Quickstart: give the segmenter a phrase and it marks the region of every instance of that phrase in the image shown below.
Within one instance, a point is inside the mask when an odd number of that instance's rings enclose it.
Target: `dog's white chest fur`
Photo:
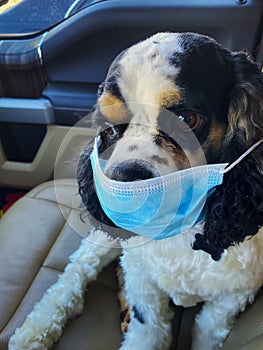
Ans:
[[[194,239],[195,228],[189,232],[167,239],[159,241],[150,241],[145,244],[135,246],[124,250],[122,261],[123,270],[142,270],[145,278],[152,280],[157,286],[171,297],[176,305],[191,306],[200,301],[209,301],[214,299],[223,293],[231,292],[240,289],[240,291],[249,290],[253,291],[259,288],[262,283],[263,277],[263,256],[257,253],[259,251],[263,249],[263,229],[255,236],[240,245],[230,247],[223,255],[219,262],[215,261],[206,253],[202,251],[195,251],[191,248],[191,244]],[[130,281],[132,288],[142,288],[135,285],[139,282],[137,276],[134,281]]]

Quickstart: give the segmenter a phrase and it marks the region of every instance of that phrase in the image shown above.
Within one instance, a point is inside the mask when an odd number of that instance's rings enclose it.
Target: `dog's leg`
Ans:
[[[35,306],[33,310],[27,317],[23,325],[17,329],[14,335],[10,338],[9,345],[9,350],[44,350],[48,349],[58,340],[61,335],[63,327],[68,319],[82,312],[83,308],[84,292],[87,283],[96,279],[99,272],[122,252],[120,248],[112,248],[114,245],[114,241],[110,242],[106,238],[105,234],[100,231],[96,231],[96,244],[84,238],[81,244],[77,251],[70,257],[70,262],[65,269],[64,273],[60,275],[58,281],[48,289],[41,300]]]
[[[169,307],[169,300],[168,295],[163,292],[153,281],[151,277],[139,263],[139,258],[137,254],[130,256],[128,252],[122,256],[121,261],[124,271],[126,295],[127,301],[130,308],[130,322],[128,326],[128,331],[124,335],[124,340],[120,349],[123,350],[165,350],[169,349],[172,340],[171,331],[171,326],[170,321],[173,315],[173,313]]]
[[[212,301],[205,303],[201,311],[196,317],[193,329],[193,333],[192,350],[217,350],[221,348],[232,327],[234,321],[239,312],[243,311],[248,301],[252,302],[254,294],[253,293],[245,294],[234,294],[228,294],[222,295],[218,298]]]

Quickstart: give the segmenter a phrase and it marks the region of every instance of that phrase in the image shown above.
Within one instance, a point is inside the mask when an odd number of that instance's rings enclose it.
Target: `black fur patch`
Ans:
[[[144,318],[143,317],[142,313],[140,313],[136,307],[137,306],[133,306],[132,311],[133,309],[134,315],[134,317],[142,324],[146,323],[145,322]]]

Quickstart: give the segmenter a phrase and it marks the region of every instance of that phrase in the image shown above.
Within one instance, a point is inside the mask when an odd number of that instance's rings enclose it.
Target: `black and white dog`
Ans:
[[[193,133],[201,146],[207,164],[232,163],[250,147],[263,138],[263,77],[255,64],[243,53],[235,53],[225,49],[209,37],[193,33],[159,33],[129,48],[120,54],[111,65],[106,80],[100,87],[97,105],[93,116],[94,120],[103,118],[114,126],[100,132],[100,150],[112,148],[108,163],[108,174],[111,179],[125,182],[157,176],[151,169],[155,168],[160,176],[190,167],[189,152],[198,165],[200,157],[199,150],[190,147],[187,154],[178,142],[164,132],[163,125],[168,123],[172,133],[173,120],[163,120],[162,109],[170,110],[173,119],[182,120],[192,132],[185,132],[184,137]],[[134,243],[126,249],[127,242],[118,241],[122,248],[121,264],[124,274],[126,299],[131,311],[129,327],[121,346],[121,350],[168,350],[171,343],[171,325],[172,312],[169,308],[169,298],[177,305],[191,306],[204,301],[202,309],[196,318],[193,333],[192,350],[219,349],[226,338],[236,317],[254,297],[263,282],[263,230],[259,228],[263,225],[263,150],[260,144],[224,177],[222,185],[217,186],[206,202],[205,223],[197,225],[182,234],[162,240],[149,240],[142,245],[143,237],[133,237],[129,240]],[[89,145],[81,155],[78,172],[79,189],[83,204],[94,220],[95,226],[102,224],[114,227],[113,223],[106,215],[102,209],[96,193],[90,159],[93,145]],[[102,252],[97,251],[100,261],[97,271],[117,255],[106,249]],[[13,344],[18,343],[25,326],[30,327],[26,322],[13,338]],[[61,300],[61,308],[67,309],[67,303]],[[52,325],[46,335],[50,338],[52,334]],[[84,257],[86,247],[82,246],[82,252]],[[139,160],[130,163],[127,159]]]

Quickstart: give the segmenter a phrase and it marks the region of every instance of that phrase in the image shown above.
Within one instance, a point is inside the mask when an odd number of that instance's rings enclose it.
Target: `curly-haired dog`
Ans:
[[[187,138],[193,135],[199,142],[207,164],[232,163],[248,149],[263,138],[263,78],[256,65],[243,53],[235,53],[223,48],[209,37],[192,33],[160,33],[123,51],[112,64],[105,81],[100,87],[97,106],[93,116],[95,121],[103,119],[114,125],[100,132],[99,153],[111,147],[106,174],[112,179],[124,182],[152,178],[188,168],[196,161],[197,166],[201,161],[200,152],[192,145],[186,150],[182,145],[187,144]],[[131,311],[129,327],[121,346],[121,350],[168,350],[171,343],[171,325],[172,312],[169,308],[169,298],[177,305],[190,306],[202,301],[204,305],[194,321],[192,348],[196,350],[219,349],[230,331],[234,319],[254,297],[263,282],[263,230],[259,228],[263,225],[263,165],[262,144],[258,146],[225,175],[222,183],[208,197],[205,207],[205,222],[196,225],[187,231],[170,238],[159,240],[149,240],[144,244],[137,244],[122,251],[121,263],[124,273],[126,296]],[[83,203],[93,219],[95,225],[116,226],[102,208],[96,192],[90,155],[94,145],[89,145],[81,156],[78,172],[79,188]],[[106,257],[111,250],[97,251],[98,258],[92,279],[101,267],[118,254],[112,253]],[[174,126],[178,127],[181,121],[188,125],[179,141],[172,137]],[[11,344],[18,344],[25,331],[31,327],[29,319],[11,340]],[[46,337],[54,341],[52,330],[46,327]],[[163,108],[170,111],[168,119],[164,119]],[[59,305],[69,315],[65,301]],[[36,332],[45,338],[42,325]],[[65,323],[66,315],[62,322],[57,324],[58,328]],[[86,282],[85,274],[82,270],[81,279]],[[82,246],[83,255],[87,247]],[[55,306],[52,312],[57,313]]]

